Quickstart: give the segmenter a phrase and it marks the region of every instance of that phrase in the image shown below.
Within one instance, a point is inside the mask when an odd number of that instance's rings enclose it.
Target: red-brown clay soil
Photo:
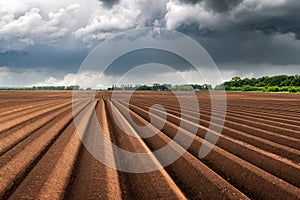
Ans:
[[[209,125],[218,127],[223,113],[217,108],[213,116],[211,113],[211,103],[209,93],[197,92],[200,111],[200,119],[195,119],[195,109],[189,107],[182,114],[176,97],[170,92],[135,92],[131,99],[129,108],[126,107],[126,102],[117,99],[111,100],[109,92],[98,92],[94,101],[85,103],[75,102],[78,108],[75,113],[85,117],[79,126],[88,133],[96,130],[92,116],[93,109],[104,134],[112,143],[125,150],[138,153],[150,153],[163,147],[172,141],[179,129],[184,138],[194,137],[194,127],[198,131],[192,143],[185,153],[173,163],[156,171],[144,173],[132,173],[119,171],[109,167],[98,161],[84,146],[79,138],[73,119],[72,106],[72,92],[44,91],[0,91],[0,199],[146,199],[286,199],[300,199],[300,94],[227,93],[227,107],[226,120],[222,132],[216,145],[206,157],[200,159],[198,155],[201,145],[211,145],[205,138]],[[150,162],[164,163],[169,156],[184,148],[185,144],[179,137],[167,154],[156,154]],[[153,108],[152,116],[156,119],[155,123],[150,124],[149,108],[155,104],[163,105],[167,112],[167,119],[162,129],[158,130],[159,122],[163,121],[161,110]],[[112,114],[113,109],[117,110],[117,117],[130,133],[139,137],[133,137],[124,132],[117,124]],[[141,126],[148,127],[147,131],[156,131],[154,136],[146,138],[138,138],[143,134]],[[116,155],[113,162],[118,166],[130,161]],[[188,106],[191,97],[182,93]],[[185,125],[178,128],[183,120]],[[130,112],[130,117],[124,114]],[[217,132],[211,134],[217,136]],[[215,122],[210,124],[211,119]]]

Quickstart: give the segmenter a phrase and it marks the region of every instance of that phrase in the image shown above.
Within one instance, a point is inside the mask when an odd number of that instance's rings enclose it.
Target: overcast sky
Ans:
[[[73,85],[77,70],[84,59],[95,46],[112,35],[119,32],[143,27],[158,26],[183,33],[198,41],[207,51],[220,69],[222,77],[226,80],[236,75],[243,77],[257,77],[265,75],[284,74],[300,74],[300,0],[294,0],[109,0],[51,0],[47,1],[39,0],[0,0],[0,86],[64,85]],[[80,77],[86,81],[84,86],[91,84],[98,76],[87,72]],[[142,56],[138,53],[131,55],[130,61],[134,60],[134,56]],[[160,74],[166,81],[168,73]],[[122,72],[122,63],[117,64]],[[160,59],[164,58],[153,52]],[[174,58],[176,62],[181,63],[181,61]],[[115,75],[110,73],[109,78]],[[122,59],[128,63],[128,59]],[[115,76],[119,73],[117,69]],[[167,64],[172,65],[172,61]]]

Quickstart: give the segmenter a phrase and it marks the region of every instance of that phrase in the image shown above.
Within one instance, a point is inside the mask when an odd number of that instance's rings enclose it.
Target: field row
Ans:
[[[238,93],[228,93],[226,119],[222,127],[223,113],[219,105],[212,114],[210,96],[206,93],[198,93],[200,118],[196,118],[197,114],[191,103],[191,97],[182,93],[186,110],[182,112],[178,101],[172,93],[160,92],[136,92],[129,102],[119,99],[111,99],[111,93],[99,93],[93,101],[74,101],[72,111],[71,93],[49,92],[40,92],[38,98],[33,98],[30,92],[20,92],[20,103],[13,92],[1,93],[0,119],[1,123],[0,132],[0,199],[148,199],[300,199],[300,99],[292,95],[287,96],[283,95]],[[135,173],[116,170],[124,168],[144,171],[152,167],[158,170],[145,173]],[[126,152],[146,154],[143,159],[136,160],[134,156],[127,156]],[[211,149],[207,156],[199,159],[199,151]],[[107,142],[96,134],[99,130],[99,124]],[[98,161],[96,157],[112,164],[112,168]],[[158,107],[152,107],[156,104],[162,105],[167,113]],[[127,151],[116,151],[118,147]],[[74,118],[79,120],[75,127]],[[222,129],[222,133],[218,134],[217,129]],[[86,148],[80,138],[85,141]]]

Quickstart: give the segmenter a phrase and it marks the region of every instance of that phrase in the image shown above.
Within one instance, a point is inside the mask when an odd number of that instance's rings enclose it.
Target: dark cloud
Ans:
[[[195,24],[190,26],[182,26],[177,30],[191,37],[200,43],[208,52],[216,63],[222,67],[222,63],[235,63],[255,64],[259,66],[262,63],[267,63],[278,66],[295,65],[300,65],[300,59],[299,55],[300,49],[300,40],[296,40],[295,36],[291,33],[283,34],[266,34],[260,31],[241,31],[233,30],[229,32],[221,32],[202,31],[200,35]],[[234,66],[236,69],[243,70],[243,65],[239,64],[239,66]]]
[[[140,65],[152,63],[156,63],[168,66],[178,71],[188,71],[194,69],[192,65],[186,60],[178,55],[174,54],[174,53],[163,50],[157,49],[152,49],[148,48],[150,49],[143,49],[132,51],[121,56],[109,65],[105,72],[105,74],[110,75],[120,75],[124,74],[133,68]]]
[[[289,65],[300,66],[300,59],[299,55],[300,49],[300,1],[293,0],[289,0],[284,3],[275,6],[258,4],[252,7],[248,5],[239,10],[225,13],[221,13],[222,19],[216,22],[215,26],[202,26],[200,29],[201,23],[196,22],[188,25],[183,24],[176,29],[190,36],[202,44],[221,69],[235,69],[242,72],[245,71],[257,70],[261,71],[261,64],[267,64],[273,66],[274,70]],[[249,65],[258,66],[249,70]],[[231,63],[231,65],[223,63]]]
[[[207,0],[205,1],[208,8],[213,10],[217,12],[225,12],[231,10],[236,6],[242,2],[244,1],[242,0]]]
[[[102,3],[105,7],[110,8],[114,5],[120,2],[120,0],[97,0]]]
[[[39,32],[28,26],[28,32],[19,38],[18,34],[14,35],[15,29],[5,37],[0,38],[0,47],[9,46],[2,51],[7,53],[0,53],[0,66],[10,67],[11,73],[18,74],[25,68],[42,71],[35,71],[32,76],[23,75],[28,78],[28,83],[37,74],[43,72],[43,76],[38,79],[39,82],[49,74],[54,77],[59,77],[61,72],[70,73],[76,73],[81,63],[88,53],[87,44],[90,48],[102,40],[101,33],[109,33],[136,27],[151,26],[155,21],[159,21],[161,26],[166,26],[169,19],[171,29],[175,29],[190,36],[199,42],[208,52],[222,71],[231,70],[242,76],[254,72],[257,76],[278,73],[286,74],[294,73],[300,65],[300,59],[299,55],[300,49],[300,0],[275,1],[268,4],[262,0],[253,1],[237,0],[183,0],[168,2],[175,7],[167,7],[164,1],[158,2],[141,3],[136,1],[129,1],[135,5],[128,8],[135,7],[142,15],[127,17],[127,15],[135,12],[126,9],[122,12],[120,0],[97,0],[91,6],[101,10],[106,8],[107,12],[100,12],[104,15],[108,14],[107,20],[90,20],[95,23],[80,24],[73,29],[68,31],[77,37],[70,37],[70,42],[63,42],[68,37],[58,38],[56,43],[45,41],[28,45],[27,42],[40,35],[29,35],[33,32]],[[180,71],[185,71],[192,68],[184,59],[163,51],[147,50],[132,52],[120,57],[111,65],[105,74],[114,75],[123,74],[135,66],[153,62],[171,66]],[[87,31],[86,45],[76,39],[85,36]],[[17,40],[23,41],[19,48],[14,45]],[[82,36],[75,34],[81,26]],[[87,20],[91,12],[84,12]],[[114,24],[108,20],[116,16]],[[95,38],[96,43],[89,41],[90,38]],[[120,13],[114,15],[117,8]],[[173,8],[174,12],[167,10]],[[128,21],[124,22],[126,16]],[[180,5],[183,8],[181,12]],[[64,19],[60,21],[69,21]]]
[[[0,66],[9,66],[17,69],[26,67],[35,68],[49,68],[62,70],[70,72],[76,72],[78,69],[81,63],[87,55],[87,50],[80,48],[72,48],[68,49],[56,47],[45,45],[35,45],[35,46],[27,48],[21,51],[11,51],[3,53],[0,53]]]
[[[204,1],[207,7],[207,9],[212,10],[216,12],[224,12],[230,10],[240,3],[244,1],[242,0],[181,0],[181,2],[191,4],[196,4]]]
[[[234,17],[237,19],[237,23],[233,25],[237,29],[252,31],[259,30],[266,34],[281,33],[285,34],[286,33],[294,33],[299,40],[300,38],[300,22],[299,24],[300,16],[300,1],[290,3],[289,4],[285,4],[281,6],[274,8],[265,9],[260,11],[253,11],[247,10],[241,13],[239,13]]]
[[[195,4],[203,1],[204,0],[179,0],[184,3]]]
[[[262,2],[253,2],[253,4],[243,4],[240,9],[235,10],[232,8],[238,8],[236,7],[245,1],[243,0],[181,0],[182,3],[191,4],[196,4],[200,2],[205,2],[206,10],[211,11],[219,14],[219,21],[213,23],[217,24],[210,24],[207,26],[202,26],[202,21],[197,24],[202,27],[200,31],[203,33],[214,31],[219,32],[250,31],[260,31],[268,35],[276,33],[295,33],[297,39],[300,39],[300,11],[300,0],[288,0],[282,4],[274,5],[262,4]]]

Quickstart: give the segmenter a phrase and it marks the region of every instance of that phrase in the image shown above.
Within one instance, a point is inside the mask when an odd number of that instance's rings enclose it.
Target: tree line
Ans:
[[[266,76],[258,78],[243,78],[236,76],[229,81],[224,82],[224,83],[213,88],[211,84],[188,84],[182,85],[160,84],[156,83],[151,85],[130,85],[132,84],[118,86],[113,84],[112,87],[107,88],[107,90],[130,90],[167,91],[184,91],[201,90],[199,91],[216,90],[237,91],[247,91],[270,92],[288,92],[293,93],[300,92],[300,75],[290,75],[292,76],[284,75],[278,75],[276,76]],[[0,90],[84,90],[80,86],[76,85],[71,86],[44,86],[22,87],[6,87],[0,88]],[[85,90],[91,90],[91,88],[86,88]]]
[[[243,79],[237,76],[233,77],[230,81],[224,82],[223,85],[219,85],[215,87],[216,90],[220,89],[224,89],[227,91],[251,91],[272,92],[292,92],[290,93],[300,92],[300,76],[298,75],[294,75],[290,76],[286,75],[279,75],[275,76],[266,76],[258,78],[245,78]]]
[[[41,86],[25,87],[4,87],[0,88],[0,90],[78,90],[82,89],[79,87],[81,86],[75,85],[71,86]]]
[[[116,86],[118,85],[111,85],[113,86],[107,89],[110,90],[128,90],[147,91],[185,91],[200,90],[204,91],[211,90],[212,88],[212,86],[208,84],[198,85],[200,84],[193,84],[177,85],[165,84],[161,84],[155,83],[157,84],[147,85],[134,85],[134,86],[130,84],[126,85]]]

